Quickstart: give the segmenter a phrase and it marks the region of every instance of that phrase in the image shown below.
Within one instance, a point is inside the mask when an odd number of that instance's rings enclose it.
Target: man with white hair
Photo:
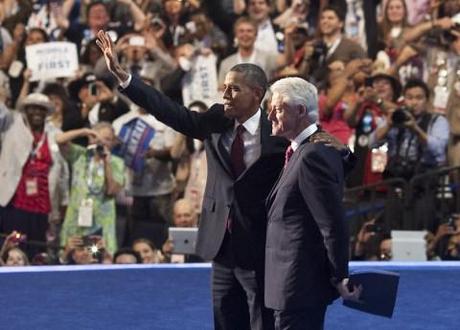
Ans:
[[[53,211],[57,211],[63,204],[57,205],[59,200],[66,204],[67,194],[67,178],[63,174],[65,170],[65,163],[61,156],[55,140],[56,129],[45,123],[45,118],[55,110],[47,95],[37,93],[31,93],[20,103],[19,112],[11,111],[0,101],[0,142],[2,146],[0,157],[0,233],[8,234],[15,230],[26,235],[28,241],[46,242],[46,232],[48,228],[48,215]],[[27,249],[29,257],[45,249],[44,245],[38,247],[29,245]],[[58,194],[62,199],[58,198]]]
[[[275,329],[322,329],[327,305],[340,295],[345,299],[359,299],[361,287],[350,291],[347,286],[348,278],[348,234],[342,204],[345,171],[340,152],[321,143],[311,143],[312,137],[320,131],[316,123],[318,116],[318,99],[316,87],[301,78],[284,78],[274,83],[271,88],[272,94],[270,117],[273,135],[288,139],[291,143],[287,150],[284,170],[267,199],[268,215],[265,268],[265,305],[275,311]]]

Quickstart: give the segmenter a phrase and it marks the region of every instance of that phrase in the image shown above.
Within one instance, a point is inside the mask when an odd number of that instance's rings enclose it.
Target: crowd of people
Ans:
[[[177,256],[168,233],[168,227],[198,227],[207,175],[206,157],[203,143],[180,134],[165,125],[118,91],[118,83],[109,72],[96,39],[98,30],[107,31],[115,45],[116,55],[125,70],[191,110],[204,112],[221,98],[225,76],[235,64],[248,62],[259,65],[272,83],[281,77],[298,76],[312,82],[319,90],[320,123],[323,129],[354,151],[358,161],[347,181],[347,187],[364,186],[396,177],[409,181],[415,176],[440,167],[460,165],[460,1],[358,0],[232,0],[210,1],[188,0],[123,0],[101,1],[79,0],[3,0],[0,5],[0,231],[4,241],[0,261],[1,265],[183,262],[200,260],[195,256]],[[34,45],[65,40],[76,45],[80,65],[73,77],[47,79],[35,78],[28,62],[28,49]],[[421,212],[416,227],[407,229],[427,230],[427,254],[430,259],[459,259],[460,226],[453,220],[449,224],[436,220],[434,206]],[[350,246],[350,255],[357,260],[391,260],[391,229],[401,229],[396,220],[375,227],[378,218],[362,224]],[[128,159],[129,139],[140,126],[150,138],[140,160]],[[263,106],[269,110],[268,94]]]

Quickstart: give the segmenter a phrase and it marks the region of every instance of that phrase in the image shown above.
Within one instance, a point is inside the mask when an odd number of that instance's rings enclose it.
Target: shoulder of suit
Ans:
[[[336,155],[341,158],[341,154],[340,151],[333,147],[329,146],[328,147],[325,143],[319,142],[315,142],[317,143],[304,143],[299,146],[299,151],[300,151],[305,154],[317,154],[315,153],[327,155],[328,154],[332,155]]]

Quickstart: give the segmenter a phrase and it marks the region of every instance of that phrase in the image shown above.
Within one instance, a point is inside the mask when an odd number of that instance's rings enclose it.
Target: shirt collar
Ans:
[[[261,111],[259,108],[254,115],[248,119],[242,124],[247,132],[248,132],[252,135],[255,135],[259,126],[261,115]],[[235,121],[235,130],[239,123],[240,122]]]
[[[271,26],[271,21],[268,17],[267,19],[259,24],[258,29],[260,31],[271,28],[272,24]]]
[[[296,150],[302,142],[313,134],[318,130],[318,127],[315,122],[315,124],[312,124],[306,128],[292,141],[291,142],[291,146],[294,151],[296,151]]]

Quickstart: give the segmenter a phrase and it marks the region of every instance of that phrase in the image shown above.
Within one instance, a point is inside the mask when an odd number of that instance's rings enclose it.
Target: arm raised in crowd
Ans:
[[[409,28],[403,33],[404,40],[408,43],[416,41],[431,30],[436,29],[448,30],[452,28],[455,24],[451,17],[447,17],[441,18],[423,22],[420,23],[411,28]]]
[[[130,12],[134,22],[134,29],[137,31],[141,30],[145,23],[146,17],[145,15],[139,6],[132,0],[117,0],[118,3],[122,3],[128,6]]]
[[[91,137],[97,138],[98,136],[97,132],[91,129],[87,128],[82,128],[80,129],[70,130],[68,131],[56,134],[56,143],[61,146],[66,144],[77,138],[82,137],[88,137],[93,136]]]

